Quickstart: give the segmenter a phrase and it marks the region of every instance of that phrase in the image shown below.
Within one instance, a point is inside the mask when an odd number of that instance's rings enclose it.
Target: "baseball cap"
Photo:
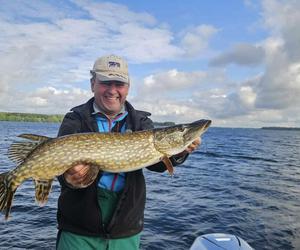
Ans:
[[[114,55],[108,55],[99,58],[95,61],[93,69],[91,70],[91,74],[96,74],[97,79],[101,81],[118,81],[122,82],[127,83],[129,84],[128,65],[126,61],[122,58],[118,56]]]

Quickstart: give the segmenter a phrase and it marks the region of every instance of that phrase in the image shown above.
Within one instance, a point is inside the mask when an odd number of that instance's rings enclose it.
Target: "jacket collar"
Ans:
[[[93,97],[84,104],[79,106],[72,109],[72,111],[77,113],[81,116],[82,120],[86,125],[91,132],[96,132],[98,131],[98,127],[97,122],[95,118],[93,105],[94,101],[94,97]],[[150,117],[151,113],[143,111],[135,110],[131,104],[127,101],[125,103],[125,110],[129,113],[126,117],[126,130],[129,131],[134,131],[141,130],[141,120],[146,119],[149,115]]]

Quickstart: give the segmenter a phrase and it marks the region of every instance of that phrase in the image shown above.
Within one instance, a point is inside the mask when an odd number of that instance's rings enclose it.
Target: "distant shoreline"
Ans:
[[[51,115],[42,114],[24,113],[16,113],[4,112],[0,112],[0,121],[5,121],[24,122],[42,122],[57,123],[61,123],[64,117],[64,115],[57,115],[59,114]],[[172,126],[176,124],[173,122],[154,122],[154,126]]]
[[[0,112],[0,121],[7,121],[26,122],[49,122],[60,123],[63,119],[64,115],[57,115],[59,114],[53,115],[39,114],[27,113],[7,112]]]
[[[300,128],[296,127],[263,127],[260,129],[271,130],[293,130],[300,131]]]
[[[0,121],[4,121],[25,122],[39,122],[44,123],[42,122],[55,123],[61,123],[64,117],[64,115],[56,114],[52,115],[42,114],[28,113],[8,112],[0,112]],[[277,127],[271,126],[273,127],[261,127],[261,129],[268,130],[287,130],[300,131],[300,127]],[[154,126],[171,126],[175,125],[175,122],[154,122]]]

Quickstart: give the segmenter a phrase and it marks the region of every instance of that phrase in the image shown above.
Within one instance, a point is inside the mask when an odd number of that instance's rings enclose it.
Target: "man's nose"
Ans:
[[[113,83],[112,83],[108,85],[107,88],[108,90],[112,91],[116,91],[117,90],[117,86]]]

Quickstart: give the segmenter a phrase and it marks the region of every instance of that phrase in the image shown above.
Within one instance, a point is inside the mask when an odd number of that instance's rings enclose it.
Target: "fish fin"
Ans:
[[[12,189],[11,180],[9,177],[9,172],[5,172],[5,173],[0,174],[0,210],[1,212],[5,212],[5,220],[8,220],[12,204],[12,199],[13,201],[14,194],[17,188],[16,187],[13,191]]]
[[[97,177],[99,172],[99,166],[95,165],[91,165],[88,172],[87,172],[83,182],[79,183],[81,184],[74,185],[75,188],[83,188],[87,187],[92,184]]]
[[[174,171],[173,165],[169,158],[167,156],[163,156],[161,159],[161,160],[164,164],[166,167],[168,171],[171,176],[173,175]]]
[[[51,190],[53,179],[49,179],[51,180],[34,180],[35,182],[35,198],[37,203],[41,206],[45,204],[46,204],[47,200],[48,200],[48,196]]]
[[[45,136],[33,134],[21,134],[17,136],[19,137],[33,141],[43,142],[48,140],[51,139],[52,139],[52,138]]]
[[[8,154],[9,159],[16,163],[17,164],[21,164],[28,156],[34,149],[42,143],[52,138],[31,134],[22,134],[17,137],[19,137],[31,140],[30,142],[26,141],[15,142],[11,145],[9,149]]]
[[[8,155],[9,159],[18,164],[22,163],[28,156],[39,144],[38,142],[14,142],[10,147],[8,151]]]

